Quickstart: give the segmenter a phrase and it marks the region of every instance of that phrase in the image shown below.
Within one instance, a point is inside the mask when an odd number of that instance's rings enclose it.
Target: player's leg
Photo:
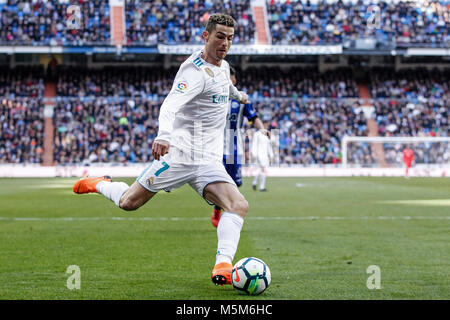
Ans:
[[[211,222],[213,225],[213,226],[217,228],[219,221],[221,216],[222,210],[219,206],[215,205],[214,204],[213,214],[212,212],[211,218]]]
[[[265,182],[264,179],[265,178],[264,175],[263,167],[259,164],[258,163],[257,172],[254,179],[253,184],[253,189],[256,190],[259,183],[259,188],[260,190],[263,189],[262,186]]]
[[[119,207],[127,211],[131,211],[135,210],[139,208],[149,201],[157,192],[152,192],[148,190],[143,187],[136,181],[125,191],[120,199],[120,203]]]
[[[257,172],[254,177],[252,185],[253,190],[255,190],[256,192],[257,188],[258,182],[260,176],[259,175],[259,169],[258,167]]]
[[[175,165],[170,165],[170,156],[166,155],[159,161],[155,160],[150,165],[146,167],[130,188],[125,182],[112,182],[111,177],[89,178],[81,179],[74,185],[73,189],[75,193],[82,193],[97,192],[103,195],[107,198],[115,203],[115,205],[124,210],[129,211],[136,210],[147,202],[159,191],[163,189],[168,190],[178,187],[186,182],[191,174],[191,170],[187,170],[182,167]]]
[[[260,176],[260,191],[267,191],[266,188],[266,171],[265,167],[261,167]]]
[[[411,167],[411,163],[406,163],[405,174],[405,178],[408,179],[409,179],[409,170]]]
[[[222,209],[218,205],[214,204],[214,207],[213,212],[211,218],[211,222],[213,225],[213,226],[217,228],[220,218]],[[227,172],[229,173],[229,167],[230,165],[228,164],[229,160],[229,156],[225,155],[223,157],[223,164]]]
[[[203,193],[205,199],[212,203],[218,204],[223,210],[217,229],[218,244],[215,265],[212,274],[212,279],[215,284],[231,284],[231,280],[232,262],[237,249],[240,237],[240,233],[248,210],[248,203],[243,195],[239,191],[235,185],[225,182],[215,182],[206,186]]]
[[[200,166],[195,170],[195,174],[189,181],[189,185],[210,204],[215,204],[222,208],[223,211],[217,228],[218,244],[218,248],[216,256],[216,263],[213,269],[212,278],[213,282],[217,284],[231,284],[232,261],[236,252],[245,216],[248,210],[248,203],[244,197],[239,191],[234,181],[226,171],[222,163],[212,163]]]
[[[230,176],[239,188],[242,184],[242,175],[240,158],[236,155],[233,163],[229,164],[226,162],[226,158],[224,156],[224,164],[226,171]],[[221,215],[221,207],[215,204],[213,213],[211,219],[213,226],[217,228]]]
[[[113,182],[110,177],[104,176],[106,177],[88,178],[81,179],[74,184],[73,191],[79,194],[96,192],[102,194],[120,208],[128,211],[137,209],[144,204],[154,196],[155,192],[151,192],[139,185],[136,181],[131,187],[127,184],[123,182]]]

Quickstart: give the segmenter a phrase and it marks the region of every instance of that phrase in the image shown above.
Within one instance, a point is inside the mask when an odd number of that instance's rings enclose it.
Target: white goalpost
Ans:
[[[344,136],[341,141],[342,161],[342,168],[356,168],[360,167],[383,168],[397,168],[403,166],[402,158],[404,149],[409,146],[414,151],[415,157],[415,163],[418,168],[435,168],[446,169],[450,168],[450,137],[378,137],[356,136]]]

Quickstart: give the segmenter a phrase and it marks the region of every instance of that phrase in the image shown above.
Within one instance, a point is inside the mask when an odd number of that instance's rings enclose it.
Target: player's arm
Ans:
[[[264,124],[263,123],[259,118],[257,113],[255,109],[250,102],[249,104],[246,104],[244,110],[244,114],[247,118],[250,124],[251,124],[258,130],[268,137],[270,140],[270,132],[264,128]]]
[[[273,163],[274,161],[274,153],[272,147],[272,145],[270,141],[270,137],[267,141],[268,147],[268,151],[269,155],[270,163]]]
[[[171,134],[173,130],[173,125],[176,115],[182,108],[186,104],[203,91],[204,85],[203,73],[192,64],[189,64],[181,68],[175,79],[172,89],[164,101],[160,109],[160,114],[158,119],[159,125],[158,135],[153,143],[152,150],[152,154],[157,161],[162,156],[170,151]]]
[[[270,139],[270,131],[266,130],[262,121],[257,116],[251,121],[253,124],[253,126]]]
[[[247,94],[243,91],[239,91],[230,81],[230,98],[233,99],[234,99],[243,104],[247,104],[249,103],[249,99]]]

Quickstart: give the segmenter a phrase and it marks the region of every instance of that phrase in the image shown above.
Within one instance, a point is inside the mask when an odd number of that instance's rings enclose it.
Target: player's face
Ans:
[[[231,46],[234,34],[234,29],[235,28],[217,24],[215,29],[210,34],[205,30],[203,35],[206,41],[205,47],[207,52],[207,55],[214,60],[219,61],[225,58],[229,49]]]

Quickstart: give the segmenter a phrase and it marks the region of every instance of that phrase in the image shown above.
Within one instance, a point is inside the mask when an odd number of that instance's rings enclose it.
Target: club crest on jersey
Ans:
[[[226,103],[228,100],[228,96],[226,95],[222,95],[214,94],[212,97],[212,102],[217,104]]]
[[[153,176],[149,178],[148,177],[147,182],[148,186],[151,186],[152,185],[154,181],[154,177]]]
[[[207,67],[204,69],[207,74],[211,77],[214,77],[214,73],[213,72],[210,68]]]
[[[176,89],[176,90],[180,92],[184,92],[186,91],[188,86],[186,82],[182,81],[181,81],[177,84]]]

